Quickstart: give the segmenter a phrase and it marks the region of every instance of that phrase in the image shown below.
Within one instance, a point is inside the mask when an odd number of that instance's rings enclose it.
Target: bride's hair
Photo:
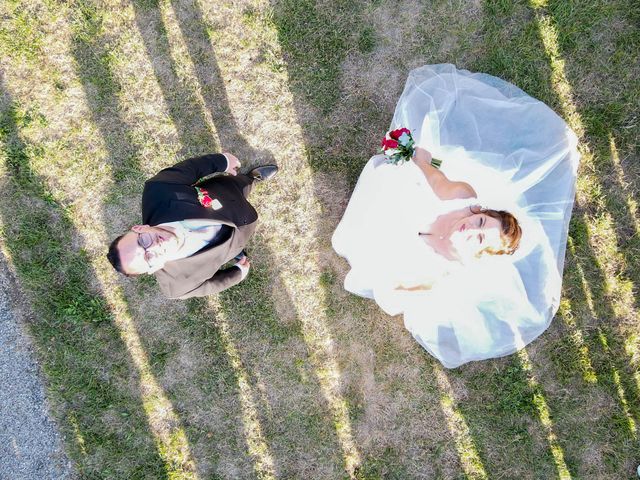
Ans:
[[[516,218],[510,213],[506,211],[481,208],[482,207],[475,207],[470,210],[475,214],[482,213],[498,220],[501,225],[501,236],[503,243],[503,248],[497,250],[490,247],[484,249],[479,253],[487,253],[493,255],[512,255],[518,249],[522,235],[522,230]]]

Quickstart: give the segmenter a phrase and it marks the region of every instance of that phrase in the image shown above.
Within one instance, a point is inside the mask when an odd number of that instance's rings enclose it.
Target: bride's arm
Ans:
[[[431,165],[431,161],[432,157],[430,152],[420,147],[416,147],[416,152],[413,158],[414,163],[418,166],[425,176],[427,181],[436,195],[442,200],[458,199],[465,198],[474,198],[478,196],[475,191],[467,182],[455,182],[448,179],[444,173]]]

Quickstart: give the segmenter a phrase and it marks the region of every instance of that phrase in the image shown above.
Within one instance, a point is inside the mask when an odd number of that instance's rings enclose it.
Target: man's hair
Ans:
[[[110,245],[108,250],[107,257],[109,261],[116,271],[128,277],[136,276],[138,274],[130,274],[125,272],[121,260],[120,253],[117,246],[119,242],[124,236],[126,234],[123,234],[114,239]]]
[[[509,212],[490,209],[472,209],[472,213],[482,213],[487,215],[500,221],[501,227],[501,238],[503,242],[503,248],[498,250],[488,247],[482,250],[481,253],[487,253],[493,255],[511,255],[518,249],[522,235],[522,230],[516,218]]]

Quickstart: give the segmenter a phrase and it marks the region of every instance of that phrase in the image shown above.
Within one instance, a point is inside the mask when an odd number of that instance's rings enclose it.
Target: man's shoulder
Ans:
[[[193,186],[189,185],[159,181],[152,179],[150,179],[145,182],[143,189],[143,195],[149,192],[153,192],[155,194],[161,195],[164,193],[172,193],[178,191],[187,191],[194,188]]]
[[[191,206],[191,202],[179,202],[180,198],[186,200],[196,195],[189,190],[195,190],[191,187],[184,185],[159,182],[147,182],[144,187],[141,202],[143,222],[151,224],[155,224],[170,221],[180,220],[187,217],[178,218],[183,213],[179,210]]]

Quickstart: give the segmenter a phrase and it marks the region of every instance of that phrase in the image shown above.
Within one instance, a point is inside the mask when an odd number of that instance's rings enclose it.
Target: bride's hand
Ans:
[[[413,161],[419,166],[421,164],[430,164],[432,157],[431,153],[427,150],[421,147],[415,147],[415,153],[413,157]]]

